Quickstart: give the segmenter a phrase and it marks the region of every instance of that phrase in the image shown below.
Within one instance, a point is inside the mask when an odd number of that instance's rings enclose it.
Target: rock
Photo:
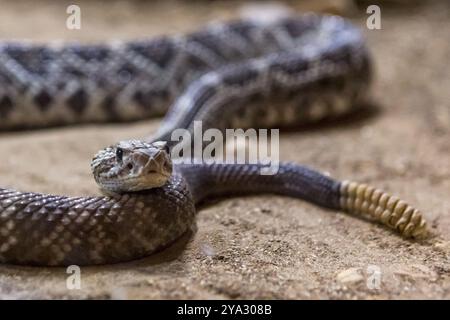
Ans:
[[[337,281],[344,284],[351,284],[358,283],[364,280],[364,278],[361,272],[360,268],[350,268],[345,270],[338,273],[336,277]]]
[[[450,241],[440,241],[434,244],[434,248],[442,252],[446,253],[450,253]]]
[[[216,255],[216,252],[212,246],[206,243],[204,243],[200,245],[200,249],[203,255],[210,257],[212,257]]]

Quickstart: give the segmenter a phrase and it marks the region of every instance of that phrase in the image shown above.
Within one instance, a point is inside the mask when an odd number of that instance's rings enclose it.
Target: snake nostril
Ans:
[[[133,169],[133,164],[129,163],[127,166],[128,169],[131,170]]]

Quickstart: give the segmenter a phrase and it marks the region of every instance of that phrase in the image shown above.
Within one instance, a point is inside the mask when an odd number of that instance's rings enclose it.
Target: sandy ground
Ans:
[[[201,210],[198,215],[198,230],[162,252],[143,260],[112,266],[82,268],[82,290],[67,290],[65,269],[0,266],[0,298],[282,298],[286,299],[313,298],[396,298],[450,298],[450,76],[450,6],[430,1],[427,6],[405,8],[404,6],[382,7],[382,30],[366,31],[376,64],[376,80],[373,90],[374,111],[339,123],[320,126],[282,134],[280,150],[282,159],[311,165],[342,179],[348,178],[367,182],[395,193],[423,210],[435,236],[423,242],[410,242],[381,227],[348,215],[323,210],[299,200],[267,195],[223,200]],[[41,1],[37,11],[33,1],[0,1],[0,37],[8,39],[26,38],[42,41],[61,39],[88,41],[122,39],[190,30],[212,19],[233,17],[239,4],[232,1],[196,1],[126,2],[122,1],[82,2],[82,29],[78,32],[65,30],[65,1]],[[90,159],[99,148],[122,139],[147,135],[155,131],[159,123],[157,119],[132,124],[114,125],[92,125],[27,132],[0,134],[0,185],[26,190],[76,195],[99,194],[89,170]],[[365,26],[365,15],[363,10],[351,18],[359,25]],[[378,289],[375,277],[381,275]],[[336,8],[345,7],[344,0]],[[296,9],[305,9],[301,3]]]

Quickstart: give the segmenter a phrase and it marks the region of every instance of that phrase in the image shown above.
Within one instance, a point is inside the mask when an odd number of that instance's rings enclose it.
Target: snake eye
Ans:
[[[168,154],[170,154],[170,149],[168,144],[167,143],[164,147],[165,152]]]
[[[166,154],[170,155],[168,154],[170,154],[170,149],[167,143],[165,143],[165,144],[161,146],[161,150],[164,150]]]
[[[123,150],[121,148],[117,148],[116,153],[116,157],[119,162],[122,162],[123,156]]]

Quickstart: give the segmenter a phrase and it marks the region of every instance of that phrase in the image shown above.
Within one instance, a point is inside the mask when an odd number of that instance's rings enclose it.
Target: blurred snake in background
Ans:
[[[135,140],[123,141],[99,151],[92,161],[91,167],[95,179],[106,195],[102,197],[71,197],[18,191],[0,188],[0,263],[49,266],[103,264],[126,261],[146,256],[172,243],[186,232],[195,221],[196,205],[210,197],[249,193],[272,193],[300,198],[324,207],[362,215],[396,230],[405,237],[420,237],[426,233],[426,223],[420,212],[403,201],[378,189],[357,182],[338,181],[307,167],[291,163],[281,163],[276,175],[260,175],[261,164],[172,164],[169,143],[173,129],[182,128],[192,131],[194,120],[201,120],[204,129],[294,127],[328,118],[341,117],[354,111],[366,97],[371,78],[370,56],[360,31],[342,17],[307,14],[283,18],[269,23],[246,20],[212,24],[202,30],[181,36],[163,36],[156,39],[97,45],[66,44],[57,46],[7,42],[0,43],[0,131],[92,122],[130,121],[166,114],[159,131],[150,141]]]

